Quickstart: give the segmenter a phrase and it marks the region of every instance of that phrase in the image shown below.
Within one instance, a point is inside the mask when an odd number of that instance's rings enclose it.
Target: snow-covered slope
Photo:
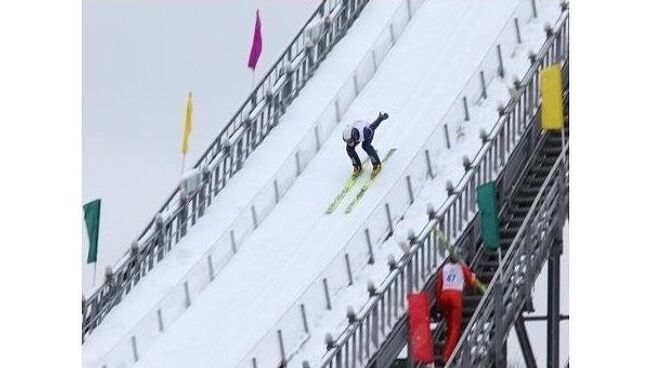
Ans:
[[[168,329],[137,365],[138,367],[217,366],[231,367],[241,363],[249,365],[247,353],[270,331],[296,301],[317,278],[320,273],[349,241],[381,199],[396,181],[437,125],[480,62],[520,1],[514,0],[493,1],[489,4],[468,0],[431,0],[424,3],[401,38],[380,67],[375,77],[355,101],[344,116],[343,121],[374,118],[379,110],[387,110],[392,117],[379,128],[374,143],[382,155],[394,146],[397,150],[370,191],[350,214],[343,213],[347,200],[333,215],[325,215],[324,210],[349,175],[350,165],[338,134],[333,134],[273,212],[244,243],[240,251],[178,321]],[[268,366],[271,362],[258,360],[259,366]]]
[[[209,248],[224,237],[228,237],[228,232],[243,212],[248,213],[250,202],[262,188],[269,183],[291,154],[294,148],[311,129],[321,113],[330,105],[332,99],[345,83],[349,82],[351,74],[366,54],[372,43],[385,26],[400,4],[392,1],[375,1],[368,4],[346,36],[339,42],[282,117],[282,121],[245,163],[245,167],[230,180],[227,187],[218,195],[199,222],[163,261],[154,268],[120,304],[111,311],[99,327],[88,337],[83,346],[83,367],[101,366],[104,362],[117,363],[113,358],[105,358],[107,354],[121,357],[117,361],[132,359],[130,338],[134,333],[134,326],[144,325],[142,329],[147,330],[153,315],[153,331],[157,328],[155,324],[156,310],[164,305],[174,304],[175,314],[181,314],[182,304],[175,301],[183,299],[181,282],[196,266]],[[214,259],[215,264],[225,261]],[[140,354],[145,350],[140,345]]]

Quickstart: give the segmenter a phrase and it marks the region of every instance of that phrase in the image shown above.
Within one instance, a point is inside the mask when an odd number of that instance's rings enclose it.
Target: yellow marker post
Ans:
[[[562,148],[564,151],[565,143],[564,121],[563,100],[563,95],[562,74],[560,64],[554,64],[543,69],[540,74],[540,81],[542,100],[541,123],[542,129],[549,130],[561,130],[562,138]],[[564,155],[562,160],[565,160]]]

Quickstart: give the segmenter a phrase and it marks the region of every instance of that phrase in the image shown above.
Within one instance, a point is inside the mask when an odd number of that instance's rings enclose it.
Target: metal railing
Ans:
[[[241,168],[243,163],[278,123],[281,116],[337,42],[341,39],[366,5],[369,0],[323,0],[279,58],[269,70],[193,167],[200,172],[201,182],[200,190],[188,193],[178,186],[134,242],[130,250],[113,267],[108,269],[103,284],[94,290],[92,294],[82,300],[82,340],[98,326],[106,315],[171,249],[187,232],[203,214],[214,198],[226,185],[231,177]]]
[[[458,343],[446,367],[480,367],[489,366],[491,360],[489,356],[495,348],[500,349],[507,336],[508,331],[521,311],[538,275],[549,256],[551,245],[561,235],[568,208],[568,169],[565,165],[568,160],[568,143],[557,159],[541,187],[523,222],[481,301]]]
[[[211,284],[228,262],[243,246],[242,240],[261,223],[289,190],[306,166],[317,154],[322,146],[321,142],[335,129],[340,119],[365,87],[370,82],[389,52],[399,39],[419,6],[425,0],[403,0],[396,7],[389,21],[379,33],[369,49],[335,95],[323,110],[311,128],[306,130],[304,135],[277,170],[275,175],[267,181],[250,202],[245,205],[235,219],[196,261],[186,273],[176,282],[133,324],[116,341],[107,352],[93,361],[97,367],[106,367],[118,366],[135,362],[135,355],[142,356],[154,343],[185,311],[202,291]],[[280,351],[276,349],[277,339],[274,334],[262,339],[250,353],[261,366],[281,361]],[[297,336],[285,329],[283,340],[287,346],[286,351],[287,357],[293,353],[293,344]],[[200,206],[191,210],[187,217],[189,221],[196,211],[203,210]],[[170,237],[180,236],[178,228]],[[263,349],[268,345],[272,345],[274,349]],[[208,190],[207,186],[199,190]]]
[[[439,210],[430,214],[430,219],[419,234],[410,239],[409,248],[399,261],[391,265],[391,271],[386,278],[339,336],[328,344],[328,350],[317,367],[325,368],[365,366],[393,332],[398,322],[406,314],[406,297],[408,293],[419,290],[429,283],[438,267],[438,258],[445,255],[433,231],[434,227],[442,230],[452,243],[456,242],[471,225],[475,224],[474,219],[478,210],[475,198],[476,188],[498,176],[515,152],[521,153],[512,158],[515,165],[509,165],[519,172],[524,163],[539,135],[539,129],[536,125],[540,104],[539,73],[543,67],[557,62],[564,63],[568,58],[568,11],[565,11],[557,23],[555,30],[547,34],[548,38],[535,58],[531,59],[532,65],[516,89],[512,98],[502,110],[502,114],[464,175]],[[502,195],[509,195],[517,175],[511,175],[498,182]],[[471,252],[470,241],[456,246],[461,253]],[[521,150],[521,146],[527,146],[527,150]]]

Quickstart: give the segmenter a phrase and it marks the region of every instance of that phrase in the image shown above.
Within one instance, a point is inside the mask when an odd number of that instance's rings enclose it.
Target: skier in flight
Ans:
[[[381,168],[381,162],[375,148],[371,145],[375,131],[382,121],[388,119],[389,115],[386,113],[380,113],[373,123],[369,124],[365,121],[360,120],[346,126],[343,131],[343,139],[346,144],[346,150],[348,155],[352,161],[354,174],[358,174],[361,172],[362,168],[361,162],[355,148],[360,142],[363,150],[367,153],[373,166],[373,174],[378,173]]]

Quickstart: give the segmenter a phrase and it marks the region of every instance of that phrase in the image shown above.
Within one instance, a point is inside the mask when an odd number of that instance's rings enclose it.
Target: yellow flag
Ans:
[[[540,78],[542,101],[541,127],[547,130],[562,129],[564,126],[563,115],[564,117],[563,106],[563,93],[561,69],[559,64],[555,64],[545,68],[541,71]]]
[[[181,151],[184,154],[186,154],[188,150],[189,137],[191,133],[192,127],[192,109],[193,111],[192,102],[192,94],[193,93],[189,92],[187,103],[185,119],[184,123],[183,136]]]

